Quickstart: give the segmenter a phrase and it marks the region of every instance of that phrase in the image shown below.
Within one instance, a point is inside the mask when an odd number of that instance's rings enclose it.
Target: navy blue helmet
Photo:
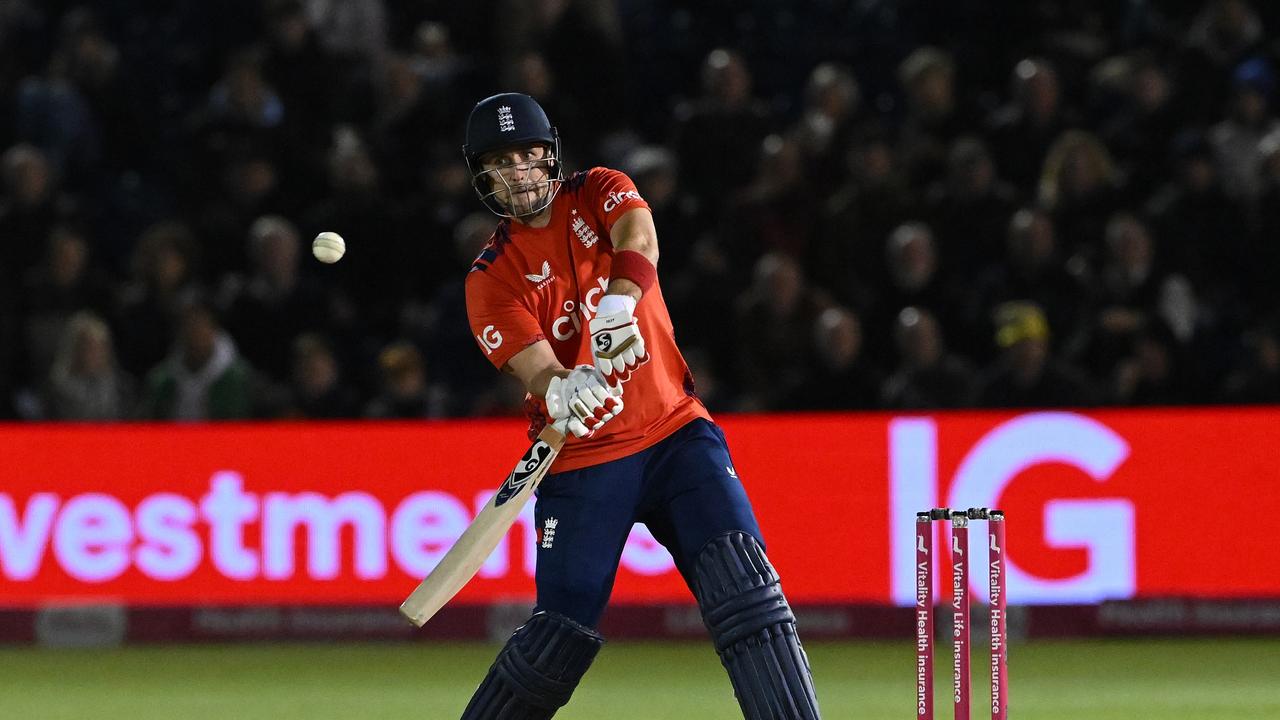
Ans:
[[[484,99],[477,103],[468,117],[463,151],[475,190],[486,207],[502,217],[515,217],[536,214],[551,204],[562,180],[562,170],[559,160],[559,141],[557,132],[542,107],[530,96],[518,93],[501,93]],[[485,170],[480,161],[483,155],[496,151],[532,146],[543,145],[548,149],[545,157],[531,162],[521,169],[530,175],[541,174],[528,188],[512,187],[507,177],[495,169]],[[515,207],[514,197],[523,193],[536,193],[536,201],[522,208]]]

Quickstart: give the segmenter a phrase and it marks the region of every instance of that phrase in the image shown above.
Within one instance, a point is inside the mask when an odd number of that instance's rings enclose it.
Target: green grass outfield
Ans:
[[[498,647],[489,645],[388,643],[136,647],[106,650],[0,647],[0,717],[9,720],[294,720],[427,720],[457,718]],[[1011,716],[1015,720],[1168,718],[1214,720],[1280,718],[1280,639],[1039,642],[1011,647]],[[709,720],[739,718],[726,678],[708,644],[615,642],[606,646],[575,696],[556,719],[664,720]],[[825,718],[905,718],[913,716],[912,647],[907,643],[809,643]],[[975,693],[975,717],[981,717],[985,692]],[[975,679],[984,668],[985,656],[974,656]],[[943,693],[940,718],[951,716]]]

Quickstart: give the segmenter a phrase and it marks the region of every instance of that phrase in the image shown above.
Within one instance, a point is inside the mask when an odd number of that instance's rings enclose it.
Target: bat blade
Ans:
[[[437,565],[400,606],[400,612],[416,626],[421,627],[430,619],[469,582],[492,551],[505,536],[544,477],[564,444],[565,434],[554,426],[548,425],[525,453],[494,496],[484,507]]]

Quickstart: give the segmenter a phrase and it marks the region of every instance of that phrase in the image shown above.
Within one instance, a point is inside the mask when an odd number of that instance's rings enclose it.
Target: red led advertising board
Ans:
[[[1009,601],[1033,606],[1154,597],[1280,598],[1280,553],[1274,552],[1278,526],[1269,518],[1280,506],[1280,463],[1271,444],[1280,434],[1280,409],[1166,409],[1149,411],[741,416],[721,417],[736,466],[759,515],[769,552],[792,603],[912,604],[914,511],[934,506],[1003,508],[1008,516]],[[449,547],[528,445],[518,421],[452,421],[415,423],[167,425],[12,425],[0,427],[0,606],[13,608],[82,601],[144,605],[397,604]],[[530,599],[536,534],[531,506],[455,603]],[[638,527],[624,553],[612,601],[621,604],[685,602],[689,595],[665,551]]]

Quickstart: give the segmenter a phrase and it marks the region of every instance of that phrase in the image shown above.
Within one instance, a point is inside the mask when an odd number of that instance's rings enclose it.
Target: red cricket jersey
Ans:
[[[648,207],[629,178],[619,171],[597,167],[566,179],[552,205],[550,223],[541,229],[506,220],[502,221],[465,279],[469,321],[475,338],[491,363],[501,369],[512,356],[538,341],[547,339],[560,363],[568,368],[593,362],[587,327],[609,282],[613,250],[609,232],[616,220],[628,211]],[[672,325],[659,285],[655,283],[642,297],[635,312],[650,360],[635,371],[624,385],[624,411],[587,439],[571,437],[552,467],[557,473],[619,459],[651,446],[695,418],[710,416],[693,392],[692,376],[676,345]],[[532,398],[529,407],[535,433],[548,420],[541,398]]]

